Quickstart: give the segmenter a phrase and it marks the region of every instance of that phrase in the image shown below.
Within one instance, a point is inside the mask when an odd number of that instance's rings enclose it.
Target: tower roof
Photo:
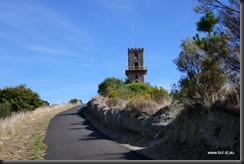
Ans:
[[[128,51],[142,51],[143,53],[144,49],[145,48],[128,48]]]

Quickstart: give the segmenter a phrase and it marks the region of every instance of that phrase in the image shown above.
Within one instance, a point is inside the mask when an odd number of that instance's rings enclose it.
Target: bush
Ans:
[[[43,106],[47,106],[51,104],[47,101],[43,100],[42,101]]]
[[[0,103],[0,118],[4,118],[11,115],[11,104],[7,102],[3,102],[5,103]]]
[[[147,84],[142,82],[138,82],[140,83],[133,83],[127,84],[127,86],[129,90],[133,97],[134,96],[144,94],[145,94],[150,86],[150,85]]]
[[[122,105],[123,100],[124,101],[128,101],[127,104],[127,110],[132,111],[139,114],[140,113],[144,113],[147,115],[151,115],[155,113],[159,108],[160,107],[165,106],[165,104],[169,102],[169,96],[168,91],[161,87],[153,86],[152,86],[148,83],[141,82],[135,83],[136,82],[129,83],[128,80],[124,82],[122,80],[115,78],[106,78],[103,82],[99,84],[99,86],[98,93],[103,96],[107,98],[106,103],[106,105],[112,108],[116,106]]]
[[[168,91],[161,87],[153,86],[155,87],[151,87],[147,89],[147,93],[150,95],[151,95],[152,100],[156,101],[158,103],[162,103],[167,100],[169,99],[169,95]]]
[[[34,92],[29,88],[25,85],[18,85],[20,86],[12,87],[7,87],[1,90],[0,93],[0,103],[9,103],[11,106],[11,111],[18,112],[16,111],[33,110],[43,105],[43,101],[40,98],[38,94],[39,93]]]
[[[133,117],[136,117],[140,115],[145,115],[150,116],[154,114],[161,108],[169,104],[169,96],[168,91],[161,87],[153,86],[152,86],[148,83],[140,82],[134,83],[136,82],[129,82],[127,79],[124,83],[122,80],[115,78],[106,78],[103,82],[99,84],[99,86],[98,93],[106,99],[106,101],[104,101],[108,107],[112,109],[115,107],[120,107],[125,104],[122,102],[127,102],[126,105],[125,110],[130,111]]]
[[[68,102],[74,104],[78,103],[79,100],[75,98],[73,99],[72,99]]]
[[[103,96],[109,96],[109,94],[113,91],[121,92],[122,93],[125,87],[125,85],[123,81],[117,78],[111,77],[113,78],[107,78],[101,83],[100,83],[98,87],[99,89],[98,88],[98,93]]]
[[[139,95],[142,96],[143,96],[147,99],[151,99],[157,102],[158,103],[162,103],[169,99],[169,96],[168,91],[161,87],[153,86],[147,83],[141,82],[136,83],[132,82],[133,83],[128,83],[128,81],[122,82],[124,81],[117,78],[111,77],[113,78],[107,78],[101,83],[99,85],[98,93],[103,96],[110,98],[118,98],[125,99],[129,100]]]

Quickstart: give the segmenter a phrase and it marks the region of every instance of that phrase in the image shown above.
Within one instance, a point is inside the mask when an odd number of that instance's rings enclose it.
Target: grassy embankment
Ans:
[[[88,102],[88,108],[85,112],[86,117],[92,122],[96,123],[98,129],[102,129],[102,131],[109,131],[107,133],[110,137],[119,141],[119,143],[126,144],[137,149],[136,151],[149,156],[154,159],[170,160],[175,159],[181,160],[182,159],[194,160],[205,159],[220,159],[224,160],[228,159],[233,160],[240,159],[240,103],[239,98],[231,88],[223,88],[221,95],[210,107],[203,104],[184,105],[170,100],[157,103],[153,100],[147,100],[140,97],[133,100],[118,99],[115,101],[111,97],[98,95]],[[210,152],[223,152],[235,153],[233,154],[207,154]]]
[[[0,119],[0,159],[3,160],[42,160],[45,154],[46,149],[46,145],[42,142],[45,136],[46,130],[51,119],[53,117],[59,113],[81,104],[71,104],[67,103],[67,104],[54,105],[45,107],[41,107],[33,111],[23,112],[16,113],[11,116],[4,119]]]

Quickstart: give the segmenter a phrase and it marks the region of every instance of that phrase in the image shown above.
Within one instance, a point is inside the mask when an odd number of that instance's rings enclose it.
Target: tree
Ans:
[[[197,30],[199,31],[208,32],[208,33],[210,37],[210,34],[213,30],[213,26],[214,28],[215,24],[220,20],[214,16],[213,12],[207,12],[205,16],[202,17],[200,21],[196,23],[197,25]]]
[[[210,56],[206,55],[206,52],[199,48],[196,43],[193,39],[188,38],[181,44],[182,50],[178,58],[174,60],[174,62],[179,70],[185,74],[179,81],[179,85],[175,87],[173,91],[175,97],[179,98],[183,101],[188,102],[190,101],[200,103],[204,102],[206,104],[211,104],[214,100],[215,93],[219,91],[221,87],[224,83],[226,78],[225,79],[224,73],[219,64],[218,60],[216,60]]]
[[[225,1],[225,3],[220,1],[221,0],[197,0],[198,3],[194,5],[194,8],[195,12],[202,14],[206,13],[213,12],[218,16],[220,21],[218,23],[218,33],[222,35],[227,41],[225,44],[224,48],[219,48],[218,51],[219,56],[223,59],[224,63],[228,68],[229,66],[229,77],[233,77],[231,81],[237,84],[239,84],[240,72],[240,0],[233,0]]]
[[[219,29],[221,31],[229,35],[232,41],[239,45],[240,39],[240,0],[228,0],[229,4],[228,2],[227,4],[218,0],[198,0],[198,3],[193,6],[195,12],[198,13],[202,14],[215,11],[215,13],[219,16],[221,21],[219,22],[223,27]]]
[[[5,103],[7,102],[12,105],[11,106],[12,111],[17,112],[17,111],[30,110],[34,110],[34,109],[43,105],[43,101],[40,98],[38,94],[39,93],[34,92],[29,88],[25,85],[22,84],[15,87],[7,87],[1,90],[0,95],[0,103]]]
[[[173,61],[177,66],[180,71],[184,73],[184,76],[180,79],[179,84],[174,86],[175,87],[173,92],[175,96],[179,98],[183,101],[187,99],[193,102],[203,102],[207,105],[214,103],[218,95],[219,91],[226,82],[227,78],[227,69],[225,64],[223,64],[223,59],[219,53],[219,49],[222,49],[222,52],[228,52],[225,45],[226,41],[222,35],[217,34],[214,30],[215,25],[217,24],[219,19],[211,12],[205,14],[200,20],[200,21],[196,23],[198,31],[202,32],[206,32],[208,34],[206,37],[200,38],[198,33],[193,39],[186,39],[181,45],[182,50],[178,58]]]

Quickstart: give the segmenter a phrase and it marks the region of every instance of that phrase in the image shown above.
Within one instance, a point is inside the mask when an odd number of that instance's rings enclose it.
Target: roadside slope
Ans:
[[[4,119],[0,119],[0,160],[39,160],[43,158],[46,148],[42,141],[44,138],[47,127],[50,119],[56,115],[61,112],[69,109],[80,104],[70,104],[65,104],[55,105],[44,107],[39,108],[33,111],[24,112],[16,113],[10,117]]]
[[[178,159],[198,160],[213,159],[221,159],[240,160],[240,116],[238,112],[230,112],[218,109],[214,110],[208,110],[201,106],[196,106],[180,111],[176,117],[172,117],[170,114],[170,110],[166,107],[160,110],[150,117],[141,115],[133,115],[133,111],[129,112],[119,107],[112,109],[105,104],[106,98],[97,100],[95,97],[88,104],[88,108],[85,113],[86,117],[99,128],[108,129],[112,129],[107,131],[107,135],[121,143],[136,149],[138,149],[137,152],[144,154],[153,159],[161,159],[165,160]],[[228,152],[229,154],[208,155],[210,151],[216,152],[221,151]],[[230,153],[234,151],[234,155]]]

